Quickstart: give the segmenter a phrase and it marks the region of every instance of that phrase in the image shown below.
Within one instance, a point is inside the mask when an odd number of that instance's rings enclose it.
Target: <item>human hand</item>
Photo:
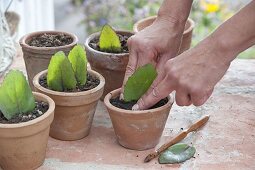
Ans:
[[[132,75],[137,68],[149,63],[153,64],[159,74],[163,70],[163,66],[167,60],[176,56],[178,52],[181,41],[182,36],[184,29],[185,23],[177,23],[173,21],[169,21],[168,19],[158,17],[152,25],[148,27],[129,38],[128,43],[129,51],[130,55],[129,56],[129,60],[126,71],[121,92],[122,93],[120,97],[123,99],[124,86],[129,77]]]
[[[172,91],[176,91],[175,97],[176,99],[176,103],[180,106],[187,106],[193,104],[196,106],[199,106],[205,103],[212,93],[213,89],[216,84],[223,76],[230,65],[230,61],[226,60],[224,62],[224,58],[228,58],[226,53],[217,45],[217,41],[211,39],[207,39],[192,49],[185,52],[178,56],[167,61],[164,66],[162,71],[158,74],[158,76],[154,82],[160,82],[157,84],[153,83],[154,85],[153,90],[150,90],[138,100],[137,104],[133,106],[133,110],[141,110],[146,109],[152,106],[156,103],[163,98],[167,97]]]

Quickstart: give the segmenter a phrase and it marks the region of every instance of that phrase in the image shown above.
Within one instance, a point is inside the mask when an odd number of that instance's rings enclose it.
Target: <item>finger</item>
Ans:
[[[147,95],[142,96],[138,101],[136,105],[134,105],[132,109],[135,110],[143,110],[149,108],[155,104],[162,99],[168,96],[174,89],[174,84],[170,83],[169,82],[167,77],[165,77],[163,81],[158,84],[158,86],[154,87],[153,91]]]
[[[179,89],[177,90],[176,91],[175,97],[176,101],[176,104],[179,106],[188,106],[192,104],[190,96],[186,90],[184,89]]]
[[[120,99],[124,99],[124,94],[123,96],[124,90],[124,86],[126,83],[129,77],[134,73],[137,68],[149,63],[153,64],[155,68],[156,62],[150,59],[153,58],[154,53],[150,51],[149,51],[145,53],[143,52],[132,52],[136,54],[135,55],[136,63],[132,63],[131,64],[133,65],[131,65],[128,63],[125,75],[123,82],[123,84],[121,90]],[[132,62],[134,61],[134,60],[130,58],[129,61],[132,60]],[[132,57],[134,56],[133,54]],[[147,57],[144,57],[145,56]]]
[[[158,56],[156,56],[157,54],[152,51],[154,50],[148,50],[146,51],[140,51],[138,54],[138,59],[136,67],[136,70],[139,66],[140,67],[150,63],[151,64],[155,67],[156,67],[156,59],[154,59]]]
[[[213,91],[213,89],[211,89],[203,93],[199,94],[191,94],[191,99],[192,103],[196,106],[200,106],[204,104],[208,99],[211,95]]]
[[[165,73],[167,73],[164,70],[164,65],[167,61],[167,58],[164,56],[159,56],[160,60],[158,62],[157,60],[156,69],[158,73],[158,75],[156,79],[155,79],[147,92],[148,94],[151,93],[154,88],[155,87],[163,80],[166,75]],[[161,63],[163,64],[158,64]]]
[[[201,106],[202,105],[207,101],[208,97],[207,95],[203,95],[205,96],[193,97],[192,100],[193,105],[197,106]]]
[[[214,88],[210,90],[209,90],[206,95],[208,96],[208,98],[212,95]]]
[[[161,68],[157,68],[158,63],[157,65],[156,63],[156,67],[158,74],[156,78],[153,82],[152,84],[146,93],[148,94],[152,92],[155,87],[163,80],[166,75],[165,73],[167,72],[164,71],[164,67],[163,64]],[[164,65],[165,64],[167,60],[163,60],[165,61]]]
[[[154,80],[152,84],[146,93],[147,95],[151,93],[156,86],[163,80],[166,75],[164,71],[163,72],[163,68],[162,71],[161,69],[157,76],[155,80]]]
[[[163,55],[159,57],[159,60],[156,65],[156,69],[159,71],[163,69],[165,64],[169,59],[169,56]]]
[[[130,49],[129,60],[129,61],[127,65],[125,75],[123,81],[122,87],[121,88],[121,92],[120,99],[123,99],[124,87],[124,86],[126,83],[129,77],[133,74],[136,69],[137,61],[137,57],[138,57],[137,53],[134,49]]]

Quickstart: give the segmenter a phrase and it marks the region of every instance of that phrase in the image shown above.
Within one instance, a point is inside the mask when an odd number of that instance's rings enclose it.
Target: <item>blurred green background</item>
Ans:
[[[87,34],[99,31],[104,24],[108,23],[116,28],[132,30],[133,24],[141,19],[149,16],[156,15],[162,1],[163,0],[73,0],[72,3],[75,6],[81,8],[84,14],[84,18],[82,19],[80,24],[84,24]],[[193,3],[191,12],[190,16],[195,22],[195,28],[193,34],[192,46],[196,45],[200,41],[210,34],[214,30],[223,22],[229,18],[241,8],[247,4],[250,0],[208,0],[195,0]],[[255,48],[254,46],[240,54],[238,57],[246,59],[249,58],[255,58]]]

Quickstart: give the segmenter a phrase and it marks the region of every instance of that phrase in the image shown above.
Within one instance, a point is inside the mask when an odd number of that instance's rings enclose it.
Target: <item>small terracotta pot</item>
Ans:
[[[100,98],[103,100],[106,94],[113,90],[121,87],[123,82],[124,77],[126,68],[129,58],[129,53],[119,53],[117,54],[98,51],[90,47],[89,44],[93,39],[100,36],[100,32],[98,32],[91,35],[86,39],[85,46],[87,57],[92,69],[102,74],[106,81],[104,92],[102,97]],[[121,30],[115,32],[122,35],[132,36],[133,34],[132,32],[126,31],[119,31]]]
[[[179,54],[180,54],[186,50],[188,50],[190,48],[192,39],[192,32],[195,25],[193,20],[189,18],[188,19],[186,23],[185,28],[182,39],[182,42],[180,48]],[[157,16],[151,16],[146,18],[145,18],[135,23],[133,27],[133,31],[136,33],[151,25],[155,20]]]
[[[53,121],[54,115],[55,104],[53,100],[47,96],[39,93],[33,92],[34,96],[37,101],[43,101],[48,103],[49,107],[48,111],[41,116],[33,120],[26,122],[15,124],[0,124],[0,166],[5,170],[24,170],[35,169],[43,164],[45,157],[46,153],[46,149],[49,135],[50,125]]]
[[[29,83],[32,88],[34,88],[33,85],[32,81],[35,75],[40,72],[46,69],[47,69],[48,66],[51,58],[55,53],[59,51],[63,51],[67,56],[69,52],[78,42],[78,38],[73,34],[65,32],[57,31],[38,31],[40,32],[36,32],[30,33],[22,37],[19,42],[21,47],[22,47],[23,56],[25,63]],[[27,43],[30,42],[32,38],[39,35],[44,34],[44,33],[51,34],[63,34],[68,35],[72,37],[73,41],[72,43],[64,46],[54,47],[37,47],[31,46]]]
[[[163,106],[154,109],[139,111],[126,110],[118,108],[114,106],[110,103],[110,99],[116,97],[120,95],[120,89],[118,89],[113,91],[106,95],[104,102],[106,106],[110,116],[116,136],[119,144],[126,148],[137,150],[143,150],[150,149],[156,146],[159,141],[165,126],[171,107],[173,103],[173,97],[170,96],[168,97],[169,101]]]
[[[90,90],[81,92],[59,92],[55,91],[42,87],[39,83],[39,78],[47,74],[47,70],[46,70],[39,73],[34,77],[33,82],[34,86],[36,90],[49,96],[53,99],[56,105],[55,115],[50,131],[50,136],[57,139],[62,140],[76,140],[81,139],[85,137],[89,134],[93,119],[96,108],[98,101],[102,95],[104,87],[105,81],[102,75],[92,70],[88,70],[89,74],[96,77],[100,80],[100,84],[96,87]]]

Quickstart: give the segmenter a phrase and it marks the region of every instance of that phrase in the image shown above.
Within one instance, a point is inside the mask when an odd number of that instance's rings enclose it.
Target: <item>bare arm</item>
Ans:
[[[253,0],[246,6],[237,13],[218,28],[212,35],[207,38],[212,41],[216,41],[222,47],[216,47],[218,48],[225,51],[227,57],[223,57],[222,59],[227,62],[231,62],[238,54],[255,44],[255,0]]]
[[[164,71],[159,73],[158,77],[162,80],[158,85],[154,87],[152,91],[145,94],[133,108],[134,110],[145,109],[155,104],[156,102],[165,97],[174,90],[176,91],[176,103],[181,106],[187,106],[193,103],[194,105],[199,106],[205,103],[212,93],[214,87],[217,83],[224,75],[233,59],[241,52],[255,44],[255,0],[254,0],[224,23],[209,36],[193,48],[172,59],[168,60],[164,66]]]

